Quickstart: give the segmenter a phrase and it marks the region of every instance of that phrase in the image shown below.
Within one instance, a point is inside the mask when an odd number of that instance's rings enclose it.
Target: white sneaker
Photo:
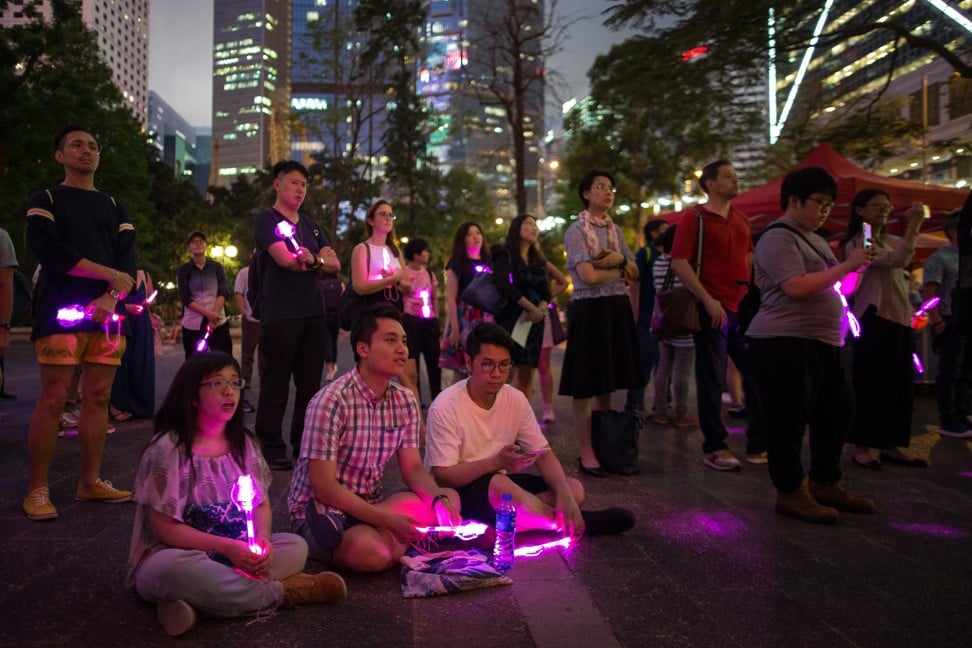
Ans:
[[[732,471],[740,469],[741,465],[738,459],[727,449],[723,449],[704,455],[704,465],[713,469],[721,471]]]
[[[166,632],[170,636],[178,636],[183,634],[193,628],[197,619],[196,611],[187,603],[183,600],[167,601],[157,601],[157,616],[158,620]]]
[[[548,423],[555,421],[555,417],[554,412],[552,406],[544,405],[543,410],[542,418],[542,422]]]

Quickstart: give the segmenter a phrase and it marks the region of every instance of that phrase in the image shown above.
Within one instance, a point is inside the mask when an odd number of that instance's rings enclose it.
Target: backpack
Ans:
[[[319,290],[325,309],[328,314],[336,313],[343,289],[343,283],[339,276],[331,276],[319,280],[318,285]]]

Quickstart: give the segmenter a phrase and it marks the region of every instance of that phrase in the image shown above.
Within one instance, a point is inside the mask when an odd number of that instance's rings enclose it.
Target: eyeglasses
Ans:
[[[598,183],[594,185],[594,188],[600,191],[604,191],[606,190],[612,193],[617,193],[617,189],[611,185],[604,183]]]
[[[220,379],[215,379],[210,381],[201,383],[201,386],[209,386],[214,391],[219,392],[223,392],[226,388],[228,386],[236,391],[241,391],[245,386],[247,382],[243,379],[234,379],[230,380]]]
[[[888,212],[892,211],[893,207],[890,203],[870,203],[865,206],[880,211],[888,211]]]
[[[835,204],[833,200],[820,199],[810,196],[806,199],[817,203],[819,212],[829,212]]]
[[[388,218],[392,220],[396,220],[396,216],[393,213],[389,212],[379,212],[375,214],[375,218],[380,217]]]
[[[497,369],[499,369],[500,373],[506,373],[510,371],[513,362],[507,359],[498,363],[490,360],[480,362],[480,367],[483,372],[487,374],[492,374]]]

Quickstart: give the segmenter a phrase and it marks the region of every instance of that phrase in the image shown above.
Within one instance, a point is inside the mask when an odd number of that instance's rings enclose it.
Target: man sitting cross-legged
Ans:
[[[529,403],[522,392],[506,384],[514,341],[501,326],[491,323],[479,323],[469,334],[465,346],[468,377],[443,391],[431,405],[428,414],[425,464],[440,484],[455,488],[459,493],[464,518],[493,522],[495,507],[506,493],[510,493],[517,510],[517,530],[559,531],[569,535],[617,533],[631,529],[635,518],[627,509],[615,508],[598,511],[580,511],[585,495],[581,482],[567,476],[542,433]],[[535,465],[540,476],[521,472]]]
[[[397,563],[410,543],[423,538],[418,526],[459,524],[459,497],[453,489],[438,487],[430,474],[423,468],[419,452],[419,406],[412,392],[391,381],[402,373],[408,353],[400,312],[391,304],[382,304],[362,312],[350,329],[356,367],[327,385],[312,398],[307,409],[304,434],[288,500],[293,532],[308,541],[310,557],[347,570],[370,572],[387,570]],[[381,481],[384,468],[394,455],[408,490],[383,497]]]

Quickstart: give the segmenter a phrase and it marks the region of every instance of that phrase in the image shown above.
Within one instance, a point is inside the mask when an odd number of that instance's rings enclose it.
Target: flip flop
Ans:
[[[124,412],[112,407],[109,412],[110,418],[116,422],[124,422],[128,421],[133,418],[133,414],[128,412]]]

